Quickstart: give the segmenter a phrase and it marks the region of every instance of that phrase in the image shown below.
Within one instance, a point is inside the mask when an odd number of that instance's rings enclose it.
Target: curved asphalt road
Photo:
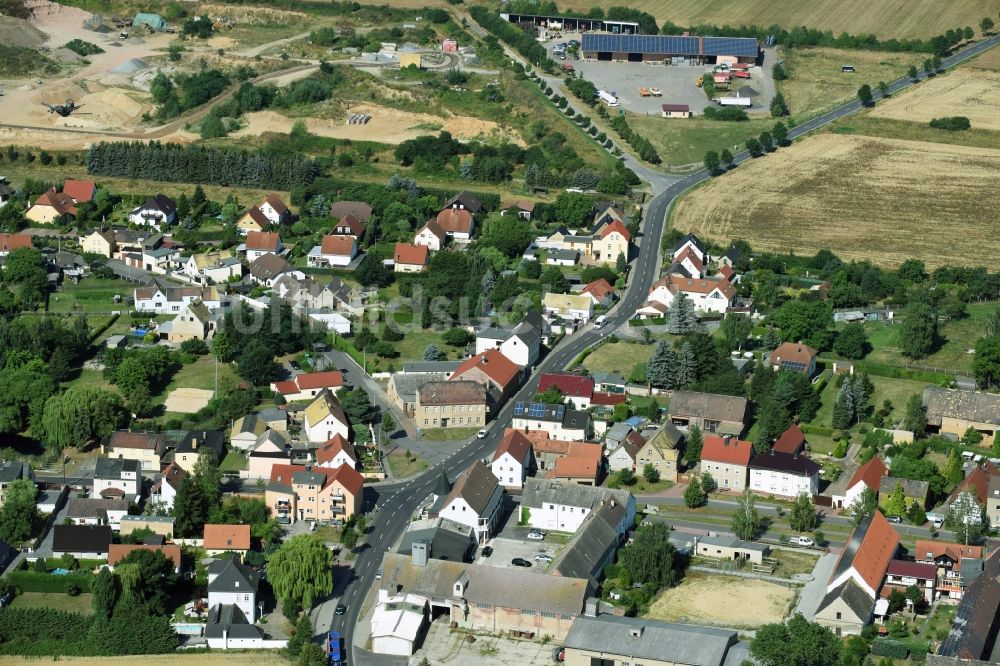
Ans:
[[[679,195],[694,185],[711,177],[703,170],[675,182],[656,194],[645,212],[638,258],[634,261],[626,293],[609,315],[603,333],[589,326],[560,342],[536,368],[530,379],[505,406],[494,419],[489,436],[482,440],[474,438],[451,458],[405,483],[379,486],[378,511],[372,517],[366,545],[355,560],[352,576],[341,597],[348,610],[344,615],[334,617],[331,629],[340,632],[352,657],[365,651],[352,648],[353,633],[363,603],[372,585],[383,554],[404,532],[412,512],[429,493],[442,468],[452,480],[477,459],[492,456],[504,429],[510,425],[514,402],[528,400],[536,390],[540,373],[564,369],[578,354],[594,345],[606,334],[625,324],[647,295],[649,286],[658,276],[660,263],[658,257],[667,209]],[[854,100],[792,129],[788,138],[793,139],[861,110],[860,101]],[[943,59],[942,68],[952,67],[987,50],[1000,43],[999,34]],[[890,83],[889,92],[896,93],[914,82],[907,77]],[[734,156],[737,164],[752,158],[746,150]],[[875,101],[882,97],[877,90],[872,90]],[[377,658],[364,661],[377,664]]]

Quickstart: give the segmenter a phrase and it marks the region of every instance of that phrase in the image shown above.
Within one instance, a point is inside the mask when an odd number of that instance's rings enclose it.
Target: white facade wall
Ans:
[[[217,592],[209,591],[208,595],[210,608],[218,604],[220,605],[231,604],[239,607],[243,613],[250,622],[255,622],[257,616],[256,601],[255,593],[249,588],[244,592]]]
[[[750,469],[750,490],[757,492],[794,498],[803,493],[807,493],[812,496],[818,494],[819,481],[818,474],[810,477],[772,470]]]
[[[347,439],[349,438],[348,428],[347,424],[340,421],[330,415],[315,424],[305,423],[304,430],[309,442],[325,442],[333,438],[333,436],[338,434]]]
[[[491,472],[498,478],[500,485],[509,488],[522,488],[527,469],[529,462],[529,456],[526,456],[523,463],[516,460],[509,452],[505,452],[502,456],[491,463]]]

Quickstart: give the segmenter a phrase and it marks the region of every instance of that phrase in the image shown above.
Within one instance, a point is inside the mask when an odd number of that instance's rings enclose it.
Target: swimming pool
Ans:
[[[201,636],[205,625],[190,623],[176,623],[172,625],[176,633],[182,635],[197,636]]]
[[[64,576],[70,574],[70,570],[63,568],[57,568],[52,571],[52,575]]]

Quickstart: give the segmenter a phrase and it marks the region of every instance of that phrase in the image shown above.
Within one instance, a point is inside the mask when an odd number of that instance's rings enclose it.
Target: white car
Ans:
[[[476,437],[480,439],[482,439],[486,438],[489,432],[489,428],[482,428],[477,432]]]
[[[534,541],[540,541],[544,540],[545,534],[544,532],[533,530],[528,533],[527,539]]]
[[[802,536],[792,537],[789,542],[794,545],[809,547],[815,545],[814,540],[808,537]]]
[[[539,553],[534,556],[535,561],[547,563],[551,563],[553,560],[552,556],[545,553]]]

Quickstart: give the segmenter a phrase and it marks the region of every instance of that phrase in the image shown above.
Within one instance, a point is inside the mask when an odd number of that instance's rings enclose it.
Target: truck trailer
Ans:
[[[619,103],[618,98],[613,94],[603,90],[599,90],[597,93],[599,99],[604,102],[610,107],[618,107]]]
[[[713,99],[719,106],[731,106],[749,108],[752,106],[752,100],[747,97],[721,97]]]

